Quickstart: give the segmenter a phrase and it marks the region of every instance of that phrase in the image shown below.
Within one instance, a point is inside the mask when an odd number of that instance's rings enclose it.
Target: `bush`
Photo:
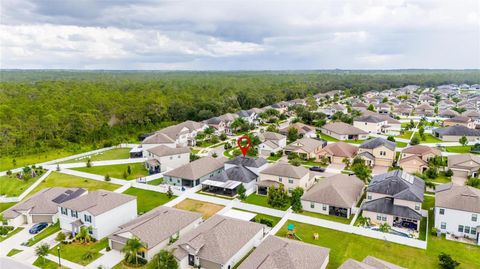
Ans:
[[[110,246],[107,246],[106,249],[107,253],[108,252],[111,250]]]
[[[418,136],[415,136],[411,139],[410,144],[412,145],[416,145],[420,144],[420,140],[419,140]]]
[[[258,218],[260,219],[256,220],[256,222],[263,224],[269,227],[273,227],[273,222],[271,220],[263,218]]]
[[[459,266],[461,264],[455,260],[448,254],[442,253],[438,256],[440,268],[441,267],[445,269],[453,269]]]
[[[453,171],[450,169],[449,169],[445,172],[445,176],[448,177],[454,176],[453,175]]]
[[[437,236],[437,230],[438,232],[437,228],[433,227],[432,227],[431,231],[431,235]]]

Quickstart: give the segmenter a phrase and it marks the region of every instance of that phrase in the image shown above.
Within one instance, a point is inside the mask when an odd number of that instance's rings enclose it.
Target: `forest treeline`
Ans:
[[[352,94],[358,94],[371,90],[381,90],[413,84],[425,86],[433,86],[450,83],[464,83],[471,84],[480,82],[480,71],[423,71],[419,70],[379,71],[239,72],[196,72],[116,71],[38,71],[2,70],[0,74],[0,156],[18,156],[58,148],[65,148],[81,145],[103,146],[125,142],[136,142],[139,135],[157,130],[162,127],[189,119],[198,121],[229,112],[269,105],[279,101],[301,98],[321,92],[349,89]]]

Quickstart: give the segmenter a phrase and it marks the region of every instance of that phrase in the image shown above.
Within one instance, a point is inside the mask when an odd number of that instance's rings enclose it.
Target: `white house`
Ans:
[[[361,116],[354,118],[353,122],[353,126],[371,134],[377,134],[382,133],[382,127],[386,125],[387,125],[387,121],[384,119],[371,115],[363,115],[365,116]]]
[[[168,170],[177,168],[190,162],[190,149],[187,147],[173,148],[162,145],[147,149],[147,160],[145,164],[146,168],[148,169],[150,174],[160,173]]]
[[[435,209],[434,213],[435,217],[435,227],[442,233],[457,237],[466,237],[475,241],[477,245],[480,245],[480,190],[469,186],[461,186],[450,183],[442,185],[436,187],[435,202]]]
[[[260,141],[262,142],[259,146],[259,150],[262,155],[266,156],[271,154],[272,152],[275,153],[282,150],[286,145],[286,136],[277,133],[271,132],[265,132],[259,134]]]
[[[94,238],[99,239],[109,235],[118,229],[119,226],[133,220],[137,215],[137,202],[135,196],[118,193],[102,190],[92,192],[59,204],[58,211],[61,229],[75,234],[79,232],[81,227],[86,227]]]

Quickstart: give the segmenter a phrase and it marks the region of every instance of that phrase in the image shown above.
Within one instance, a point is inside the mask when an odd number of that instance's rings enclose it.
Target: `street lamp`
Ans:
[[[61,263],[60,250],[60,246],[57,246],[58,260],[59,268],[61,268]]]

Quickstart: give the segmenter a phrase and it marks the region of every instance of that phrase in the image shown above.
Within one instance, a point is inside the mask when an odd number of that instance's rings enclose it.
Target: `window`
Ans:
[[[293,179],[288,179],[288,183],[293,184]]]
[[[181,158],[180,154],[179,156],[178,154],[177,158]]]
[[[472,214],[471,220],[474,222],[476,222],[478,217],[478,215],[476,214]]]
[[[93,230],[91,226],[89,227],[88,228],[88,232],[89,234],[93,234]]]
[[[458,232],[464,233],[463,232],[464,226],[463,225],[459,225],[458,228]]]
[[[77,218],[78,216],[78,212],[77,211],[71,210],[71,217],[73,217]]]
[[[372,200],[372,196],[370,195],[368,195],[367,198],[367,200]]]
[[[440,215],[444,215],[445,209],[441,209],[443,208],[439,209],[439,213]]]
[[[381,221],[382,218],[381,215],[377,215],[376,219],[377,217],[377,220]]]
[[[325,211],[327,210],[327,206],[326,205],[322,205],[322,210]]]
[[[279,182],[282,182],[282,178],[280,176],[279,178]]]
[[[473,229],[473,226],[470,232],[472,235],[476,235],[476,229]]]
[[[66,215],[68,215],[67,209],[62,207],[61,208],[61,214]]]
[[[465,226],[464,232],[465,234],[469,234],[470,232],[470,227],[469,226]]]
[[[288,193],[292,193],[293,189],[292,188],[288,188]]]
[[[387,217],[386,216],[382,216],[382,221],[387,221]]]
[[[170,156],[170,160],[174,159],[173,158],[173,156]]]
[[[445,222],[441,222],[441,224],[440,228],[442,229],[446,229],[446,223]]]
[[[416,211],[420,210],[420,206],[419,205],[415,205],[415,210],[418,210]]]
[[[315,207],[315,203],[313,202],[310,203],[310,208],[314,208]]]
[[[87,222],[91,223],[91,216],[89,215],[84,215],[84,219],[86,223]]]

